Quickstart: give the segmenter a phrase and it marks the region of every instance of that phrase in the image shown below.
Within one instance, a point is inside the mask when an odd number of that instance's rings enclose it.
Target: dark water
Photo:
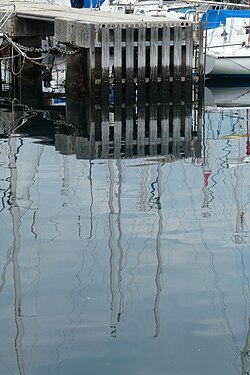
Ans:
[[[250,301],[249,286],[250,261],[249,244],[249,211],[250,191],[248,155],[248,111],[246,107],[248,88],[210,88],[206,92],[204,109],[184,104],[176,108],[170,103],[158,103],[157,108],[149,106],[138,114],[138,109],[126,108],[122,110],[121,121],[114,122],[113,109],[109,113],[109,121],[102,119],[102,108],[88,108],[87,103],[73,105],[74,98],[48,100],[44,110],[14,107],[3,100],[0,116],[3,136],[0,140],[0,226],[1,230],[0,263],[0,374],[28,375],[83,374],[160,375],[247,374],[248,366]]]

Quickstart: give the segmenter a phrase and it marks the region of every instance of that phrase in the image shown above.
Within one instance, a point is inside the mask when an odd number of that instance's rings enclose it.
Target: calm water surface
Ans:
[[[94,158],[90,160],[76,157],[74,152],[63,153],[43,134],[20,131],[0,139],[0,221],[1,235],[0,258],[0,374],[24,375],[84,375],[114,374],[129,375],[154,375],[247,374],[248,367],[250,300],[249,288],[250,266],[249,240],[250,164],[246,163],[248,112],[245,108],[226,108],[222,110],[209,107],[204,114],[201,154],[178,157],[162,155],[125,158]],[[46,117],[38,123],[46,125]],[[198,142],[195,136],[191,144]]]

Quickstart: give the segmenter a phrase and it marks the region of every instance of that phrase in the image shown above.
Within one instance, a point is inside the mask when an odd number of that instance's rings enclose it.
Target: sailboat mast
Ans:
[[[249,24],[248,27],[249,25],[248,30],[248,46],[250,42],[250,18],[249,20]],[[248,5],[250,10],[250,0],[248,0]]]

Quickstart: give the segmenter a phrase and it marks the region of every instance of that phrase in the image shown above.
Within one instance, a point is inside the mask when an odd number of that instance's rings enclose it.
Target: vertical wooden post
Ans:
[[[157,88],[158,68],[158,28],[155,26],[151,26],[150,32],[150,93],[154,98],[157,92]]]
[[[181,87],[183,100],[184,100],[186,104],[190,104],[192,101],[192,89],[193,79],[192,74],[193,56],[193,30],[192,25],[186,27],[185,36],[185,45],[183,48],[183,52],[184,56],[183,57],[184,65],[182,68],[182,74],[186,80],[182,83]]]
[[[138,100],[142,102],[145,102],[145,79],[146,51],[146,26],[141,25],[138,29],[138,76],[137,74],[138,80]]]
[[[115,99],[116,103],[117,101],[121,102],[122,98],[122,30],[120,25],[116,25],[114,29],[114,91]]]
[[[110,66],[109,45],[109,28],[107,27],[103,27],[101,31],[102,31],[101,36],[102,34],[102,47],[101,45],[102,51],[101,49],[102,55],[101,59],[102,75],[102,96],[103,102],[107,103],[108,102],[109,94],[109,70]]]
[[[78,56],[80,56],[80,62],[78,63],[79,67],[72,65],[72,59],[69,59],[67,63],[67,68],[66,72],[67,72],[66,82],[69,86],[69,92],[73,89],[71,87],[74,82],[68,74],[68,68],[71,69],[70,75],[75,75],[75,81],[80,87],[83,92],[87,92],[92,96],[95,92],[96,65],[95,58],[95,30],[94,25],[89,25],[85,28],[87,29],[86,33],[88,34],[88,43],[78,52]],[[80,27],[79,34],[81,34],[82,29]],[[81,43],[82,40],[80,35],[79,38]]]
[[[102,124],[101,128],[102,134],[102,158],[108,159],[109,153],[109,137],[110,133],[109,124],[109,57],[110,59],[109,52],[109,27],[103,27],[101,31],[101,38],[102,42],[101,47],[101,57],[102,79],[102,92],[101,96],[102,100]]]
[[[186,73],[186,81],[190,82],[191,80],[192,82],[192,73],[193,55],[193,26],[191,25],[187,27],[186,28],[186,45],[185,52],[186,54],[185,59],[186,69],[185,67]]]
[[[94,25],[90,25],[91,34],[90,35],[90,39],[89,58],[88,64],[89,68],[89,74],[88,72],[89,80],[88,87],[91,93],[94,93],[95,91],[95,42],[94,37],[95,39],[95,34]]]
[[[170,27],[164,26],[163,25],[162,32],[162,95],[164,96],[169,94],[169,88],[170,68]]]
[[[131,103],[131,99],[135,100],[134,99],[134,29],[132,26],[128,26],[126,30],[126,97]]]
[[[182,27],[180,26],[175,26],[174,31],[174,80],[174,92],[178,92],[178,94],[181,90],[181,74],[182,54]]]
[[[96,49],[95,47],[95,64],[93,77],[94,85],[94,91],[93,89],[92,94],[93,96],[96,92],[100,97],[102,90],[102,86],[100,83],[101,81],[102,83],[102,75],[101,56],[102,54],[101,47],[97,47]],[[98,83],[95,83],[96,80]]]

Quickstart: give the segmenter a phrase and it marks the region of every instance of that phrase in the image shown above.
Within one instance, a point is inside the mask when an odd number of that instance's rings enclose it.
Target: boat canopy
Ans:
[[[202,21],[204,22],[204,28],[207,29],[213,29],[218,27],[222,24],[225,25],[226,23],[226,19],[229,18],[245,18],[250,19],[250,10],[230,10],[218,9],[220,10],[211,9],[206,12],[202,17]]]

